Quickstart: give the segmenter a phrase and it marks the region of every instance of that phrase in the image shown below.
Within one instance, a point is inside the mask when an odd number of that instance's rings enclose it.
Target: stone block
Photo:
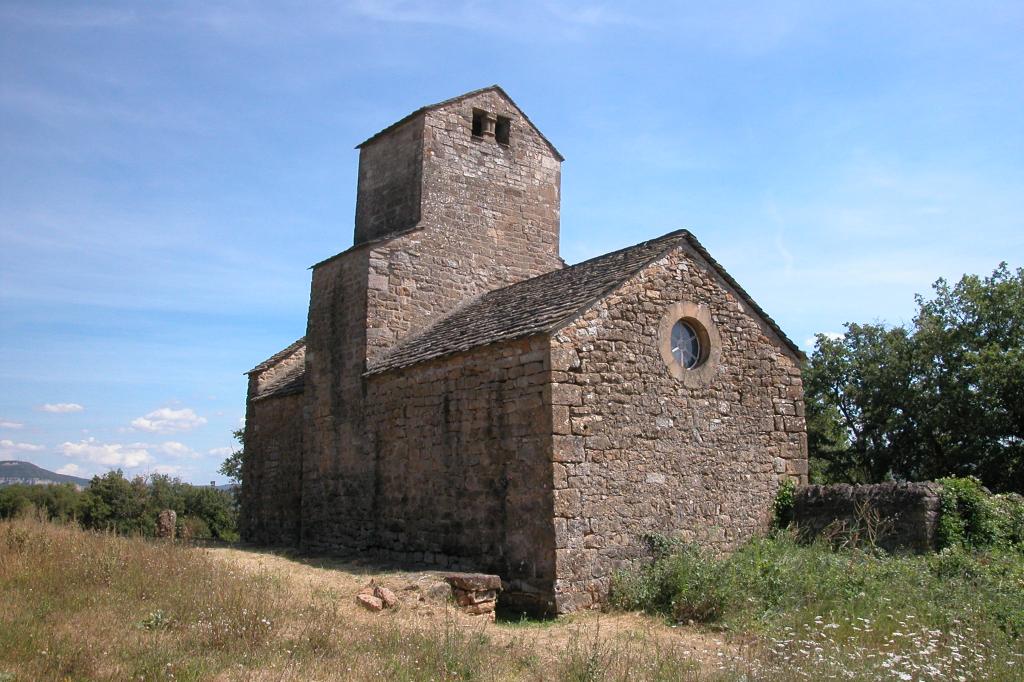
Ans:
[[[586,456],[583,438],[576,436],[553,436],[553,458],[555,462],[576,463],[585,461]]]
[[[361,594],[356,595],[357,604],[358,603],[364,608],[372,612],[380,612],[385,608],[382,600],[372,594]]]
[[[551,385],[551,401],[553,405],[565,405],[570,406],[581,405],[583,401],[583,392],[581,388],[572,384],[559,383]]]
[[[454,588],[467,591],[488,591],[501,589],[501,578],[497,575],[477,573],[450,573],[445,575],[445,581]]]

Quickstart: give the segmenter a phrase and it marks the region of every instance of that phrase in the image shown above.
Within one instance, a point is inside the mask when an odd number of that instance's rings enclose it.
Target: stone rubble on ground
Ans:
[[[491,621],[495,620],[495,611],[498,595],[502,589],[500,576],[477,573],[451,573],[443,575],[441,579],[433,578],[411,583],[402,588],[401,592],[417,602],[433,604],[447,604],[454,601],[455,606],[468,615],[477,615],[484,616]],[[394,591],[371,580],[356,596],[357,603],[374,613],[398,607],[402,601]]]
[[[385,587],[376,584],[372,579],[370,583],[359,592],[356,597],[356,602],[371,612],[379,612],[385,609],[392,609],[399,605],[399,599],[393,591]]]

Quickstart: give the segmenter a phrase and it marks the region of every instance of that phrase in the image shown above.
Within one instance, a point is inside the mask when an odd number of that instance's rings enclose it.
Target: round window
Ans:
[[[721,339],[708,308],[703,305],[684,301],[668,305],[658,323],[657,336],[659,354],[670,374],[687,387],[707,386],[716,375],[721,354]]]
[[[701,358],[701,342],[696,330],[688,323],[679,319],[674,325],[671,332],[671,352],[676,361],[685,369],[692,369],[697,366]]]

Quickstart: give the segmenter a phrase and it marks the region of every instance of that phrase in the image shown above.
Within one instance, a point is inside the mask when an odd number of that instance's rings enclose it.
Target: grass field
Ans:
[[[1013,620],[1013,613],[996,617],[976,612],[994,602],[970,595],[970,565],[948,564],[950,593],[933,606],[914,605],[921,594],[937,598],[942,581],[901,596],[903,573],[858,574],[840,553],[828,571],[795,547],[773,554],[763,546],[757,557],[764,574],[754,587],[737,588],[707,625],[674,625],[683,611],[666,612],[656,599],[645,602],[654,614],[589,612],[548,622],[507,620],[492,624],[440,604],[417,600],[407,588],[424,575],[326,559],[300,559],[231,547],[203,548],[105,535],[25,518],[0,523],[0,680],[514,680],[579,680],[926,679],[928,661],[958,652],[969,662],[949,670],[972,679],[1020,679],[1021,640],[999,624]],[[400,592],[400,608],[374,615],[355,605],[354,594],[372,578]],[[834,593],[816,586],[809,576],[816,571],[833,576],[852,572],[860,577]],[[1011,608],[1023,588],[1019,562],[998,586]],[[952,618],[936,633],[930,608]],[[906,679],[905,655],[924,671]],[[650,597],[636,575],[633,598]],[[777,590],[775,599],[758,601],[758,593]],[[736,581],[757,575],[736,570],[730,573]],[[853,665],[858,656],[878,663]]]
[[[589,614],[552,623],[528,621],[492,624],[440,605],[413,601],[385,614],[367,613],[354,604],[354,596],[369,579],[369,568],[331,562],[302,562],[271,554],[228,548],[200,548],[101,534],[29,519],[0,522],[0,589],[4,603],[0,616],[0,680],[102,679],[107,680],[349,680],[676,679],[685,680],[730,679],[717,674],[719,655],[726,647],[719,637],[700,633],[680,634],[655,619],[631,614],[611,615]],[[417,574],[377,573],[374,578],[399,590]]]

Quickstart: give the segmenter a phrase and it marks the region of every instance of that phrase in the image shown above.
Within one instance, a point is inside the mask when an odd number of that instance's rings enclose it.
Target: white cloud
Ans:
[[[150,463],[153,459],[145,444],[132,444],[126,445],[115,443],[100,443],[94,437],[76,443],[66,442],[60,445],[60,449],[65,456],[82,461],[98,464],[109,467],[116,467],[135,468]]]
[[[234,450],[230,447],[219,447],[208,450],[208,454],[212,456],[220,458],[229,456]]]
[[[19,429],[23,427],[24,423],[2,420],[0,420],[0,428],[9,429]]]
[[[149,470],[152,474],[175,475],[180,474],[182,470],[182,467],[175,465],[156,465]]]
[[[207,418],[197,415],[191,408],[184,408],[177,410],[168,407],[164,407],[153,411],[141,417],[135,419],[130,423],[134,428],[157,433],[168,433],[176,431],[184,431],[192,429],[207,423]]]
[[[11,440],[5,439],[0,441],[0,455],[7,456],[19,452],[36,452],[44,450],[44,446],[21,442],[15,442]]]
[[[183,443],[172,441],[167,441],[163,443],[152,447],[161,453],[172,457],[181,458],[199,458],[199,453]]]
[[[822,332],[821,334],[830,340],[837,341],[844,338],[845,334],[838,332]],[[813,350],[816,346],[817,342],[817,335],[806,338],[803,344],[804,348]]]
[[[85,472],[80,466],[74,463],[69,463],[56,470],[56,473],[65,475],[80,476]]]
[[[46,412],[55,413],[69,413],[80,412],[85,409],[82,405],[75,403],[56,403],[52,404],[48,403],[41,406],[40,409]]]

